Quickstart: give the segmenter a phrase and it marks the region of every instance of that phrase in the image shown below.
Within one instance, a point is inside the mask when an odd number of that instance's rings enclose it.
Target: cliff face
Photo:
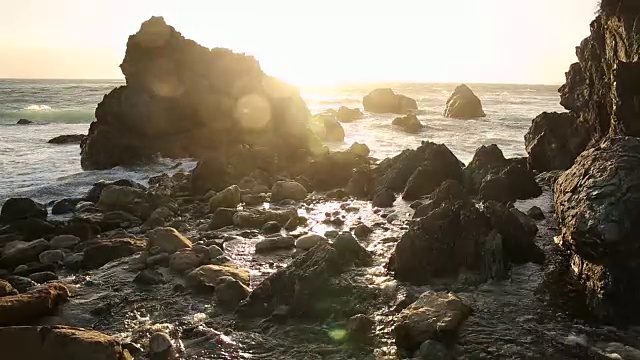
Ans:
[[[622,135],[633,136],[640,136],[640,25],[638,18],[640,6],[627,0],[610,0],[602,2],[601,14],[591,23],[591,35],[582,41],[576,52],[579,61],[572,65],[566,75],[567,83],[560,88],[561,104],[568,110],[575,112],[587,127],[593,144],[608,135],[618,136]]]
[[[167,157],[201,157],[211,152],[219,152],[237,145],[247,145],[270,148],[274,154],[292,154],[308,150],[310,138],[307,126],[309,113],[297,90],[263,73],[258,62],[252,57],[219,48],[209,50],[184,37],[160,17],[154,17],[142,24],[139,32],[129,38],[125,57],[121,69],[126,79],[126,86],[115,89],[105,97],[96,110],[96,120],[91,126],[87,140],[82,143],[82,164],[84,169],[101,169],[130,164],[153,157],[158,154]]]

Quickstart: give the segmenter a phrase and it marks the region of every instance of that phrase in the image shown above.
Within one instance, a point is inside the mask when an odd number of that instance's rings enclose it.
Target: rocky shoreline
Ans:
[[[10,198],[0,209],[0,349],[12,359],[68,358],[97,359],[479,359],[508,358],[577,359],[638,358],[638,330],[596,326],[602,323],[630,325],[638,322],[640,255],[636,233],[637,201],[635,177],[640,146],[633,130],[635,91],[631,72],[637,53],[614,52],[602,38],[632,44],[628,22],[638,14],[611,12],[607,1],[578,52],[579,63],[572,65],[560,93],[567,114],[545,113],[534,119],[525,140],[529,158],[506,158],[496,145],[479,147],[470,163],[464,165],[445,145],[428,142],[382,161],[369,157],[369,147],[357,143],[345,151],[329,151],[321,142],[344,140],[340,122],[359,121],[361,110],[344,108],[313,117],[296,90],[264,74],[256,59],[224,49],[206,49],[183,37],[160,18],[151,18],[129,40],[122,67],[128,85],[112,90],[99,105],[88,135],[59,140],[80,143],[84,169],[103,169],[166,157],[199,159],[194,171],[154,175],[145,186],[127,179],[97,183],[83,198],[61,199],[50,209],[27,198]],[[376,89],[363,99],[364,111],[403,114],[393,123],[410,134],[421,131],[416,101],[389,89]],[[480,101],[466,85],[460,85],[447,102],[444,115],[461,120],[485,116]],[[579,328],[597,342],[570,336]]]

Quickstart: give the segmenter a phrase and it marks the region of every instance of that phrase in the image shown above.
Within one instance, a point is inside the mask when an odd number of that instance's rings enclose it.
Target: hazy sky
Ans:
[[[589,32],[589,22],[593,19],[597,0],[317,0],[25,0],[0,0],[0,78],[122,78],[118,67],[124,54],[127,37],[138,30],[141,22],[153,15],[161,15],[186,36],[208,47],[225,47],[255,55],[267,72],[299,85],[365,81],[398,81],[543,83],[556,84],[564,81],[564,73],[575,59],[575,47]]]

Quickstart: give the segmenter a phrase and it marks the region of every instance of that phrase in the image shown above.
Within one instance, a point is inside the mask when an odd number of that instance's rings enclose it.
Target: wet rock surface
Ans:
[[[574,166],[562,175],[555,185],[555,207],[559,222],[562,227],[562,236],[558,238],[559,243],[572,253],[572,270],[585,287],[589,303],[599,315],[623,318],[628,318],[638,314],[635,304],[639,299],[640,290],[635,279],[640,273],[637,231],[637,197],[636,190],[640,175],[637,170],[640,163],[638,156],[640,149],[640,142],[637,138],[620,137],[609,139],[602,144],[586,151],[578,157]]]

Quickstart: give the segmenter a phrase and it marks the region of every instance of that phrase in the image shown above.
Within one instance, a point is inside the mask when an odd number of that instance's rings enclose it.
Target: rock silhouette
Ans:
[[[222,48],[208,49],[184,37],[160,17],[153,17],[142,24],[139,31],[128,39],[126,55],[120,67],[126,79],[126,84],[111,91],[98,106],[95,113],[97,119],[91,125],[87,139],[82,142],[81,161],[84,169],[105,169],[120,165],[128,165],[151,159],[157,155],[174,158],[191,157],[199,158],[210,152],[218,152],[238,144],[269,147],[274,154],[308,150],[311,135],[307,127],[309,112],[297,90],[264,73],[255,58]]]

